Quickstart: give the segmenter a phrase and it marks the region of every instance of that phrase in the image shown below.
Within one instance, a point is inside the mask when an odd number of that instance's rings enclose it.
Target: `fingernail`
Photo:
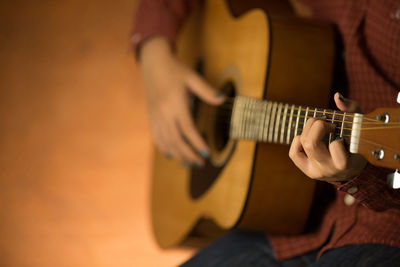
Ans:
[[[345,99],[344,96],[340,93],[338,92],[339,99],[344,102],[346,101],[346,97]]]
[[[218,98],[222,98],[225,96],[220,92],[218,92],[214,95]]]
[[[185,168],[189,168],[192,166],[187,162],[183,162],[182,164]]]
[[[207,151],[203,149],[203,150],[200,151],[200,155],[204,158],[208,158],[209,155]]]
[[[199,169],[203,167],[203,164],[197,162],[193,165],[198,169]]]
[[[167,159],[171,159],[173,157],[169,154],[165,154],[165,158]]]
[[[335,138],[335,142],[336,141],[342,140],[342,137],[338,136]]]

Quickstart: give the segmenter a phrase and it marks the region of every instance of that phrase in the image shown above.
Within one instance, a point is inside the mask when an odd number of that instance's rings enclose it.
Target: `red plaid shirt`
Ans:
[[[400,88],[400,0],[302,0],[311,7],[315,18],[335,23],[338,27],[342,36],[344,45],[345,65],[348,81],[349,98],[358,101],[364,112],[369,112],[378,107],[400,107],[396,102],[397,93]],[[362,173],[345,184],[335,184],[336,192],[335,200],[325,207],[321,221],[317,227],[305,234],[293,236],[268,236],[278,260],[290,258],[321,247],[320,255],[327,250],[347,245],[373,243],[400,247],[400,190],[390,189],[386,184],[387,170],[368,165]],[[186,16],[198,1],[194,0],[142,0],[139,6],[132,38],[132,42],[135,48],[151,36],[160,35],[165,37],[173,43]]]

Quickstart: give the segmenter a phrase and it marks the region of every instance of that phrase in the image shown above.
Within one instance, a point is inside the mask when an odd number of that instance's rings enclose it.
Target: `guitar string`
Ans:
[[[396,148],[381,144],[377,143],[360,136],[359,140],[362,141],[366,141],[364,142],[369,143],[376,146],[386,148],[386,149],[394,152],[397,153],[399,152]],[[340,136],[340,129],[336,128],[332,133],[336,135],[336,136]],[[350,139],[351,138],[351,134],[342,134],[342,136],[341,137]],[[292,141],[294,137],[300,135],[296,133],[292,139],[292,135],[290,135],[290,140]],[[280,141],[278,142],[270,142],[273,143],[281,143]],[[300,129],[302,125],[299,125]],[[336,129],[338,130],[336,133]],[[279,140],[281,139],[279,138],[278,138]],[[263,141],[265,141],[264,139]],[[347,141],[349,141],[348,139]]]
[[[346,121],[344,122],[349,124],[356,125],[361,125],[360,130],[368,130],[387,129],[400,129],[400,125],[390,126],[387,125],[389,124],[379,124],[379,126],[373,127],[362,127],[366,124],[370,124],[371,123],[359,122]],[[219,120],[220,119],[227,119],[231,117],[227,114],[216,114]],[[328,118],[325,120],[328,122],[335,122],[342,123],[344,119],[340,120],[334,119],[332,120]],[[289,118],[291,117],[290,113],[289,115],[282,115],[279,117],[281,122],[284,117]],[[307,117],[302,115],[296,116],[298,115],[293,115],[292,117],[297,119],[297,117],[301,118],[305,118]],[[346,130],[350,130],[353,128],[345,128],[345,127],[342,129]],[[314,118],[312,117],[306,116],[308,117],[306,118]],[[230,121],[226,120],[227,124]]]
[[[372,124],[384,126],[389,125],[399,125],[400,127],[400,122],[391,122],[383,123],[382,121],[378,120],[370,119],[372,118],[363,117],[363,124]],[[355,116],[354,115],[347,113],[344,115],[344,112],[340,111],[335,111],[335,113],[331,112],[325,112],[317,110],[315,113],[319,115],[328,114],[328,115],[333,114],[331,115],[335,114],[335,118],[337,116],[344,118],[342,117],[344,116],[347,118],[352,118]],[[232,107],[226,107],[217,106],[216,109],[226,111],[226,113],[225,112],[221,114],[221,112],[218,112],[222,115],[226,114],[227,116],[231,115]],[[254,108],[243,108],[242,110],[246,111],[247,110],[254,110]],[[312,112],[310,113],[314,113],[314,109],[310,108],[308,110]],[[306,108],[301,108],[301,111],[306,110]],[[265,113],[265,109],[260,108],[260,110],[264,111]],[[293,108],[293,110],[297,110],[300,108]],[[335,120],[333,121],[341,122],[341,120]],[[320,118],[324,116],[319,116],[316,118]],[[297,115],[296,114],[292,115],[297,117]],[[329,119],[330,121],[330,118],[326,118]],[[312,118],[311,115],[310,118]]]
[[[374,142],[364,138],[360,137],[359,141],[360,140],[378,147],[386,148],[386,149],[391,151],[395,153],[397,153],[399,152],[396,148],[381,144]],[[352,136],[350,135],[342,135],[342,137],[346,137],[350,138]],[[267,142],[270,143],[281,143],[280,141],[278,142]],[[293,138],[291,139],[291,143],[292,142],[295,136],[293,136]],[[248,138],[252,140],[254,139]],[[297,134],[296,136],[298,136]],[[244,139],[246,139],[245,137]]]
[[[361,140],[374,145],[386,148],[389,150],[396,152],[397,152],[396,148],[391,147],[386,145],[379,144],[364,138],[361,136],[359,140]],[[340,136],[341,131],[339,127],[336,127],[332,133],[336,135],[336,136],[339,135]],[[346,138],[346,137],[350,138],[352,136],[348,134],[342,134],[341,137]],[[255,125],[253,124],[257,125],[256,126],[260,124],[255,123],[252,123],[245,126],[250,127]],[[300,124],[297,126],[301,129],[302,128],[304,124]],[[294,137],[298,135],[297,133],[292,137],[291,135],[290,138],[292,141]],[[345,121],[345,123],[349,124],[353,123],[350,121]],[[351,128],[345,128],[343,129],[351,130]],[[286,125],[287,127],[290,125],[285,123],[285,127]],[[306,116],[300,116],[304,118]],[[274,142],[277,143],[281,143],[279,142]],[[281,135],[282,133],[278,134]],[[294,126],[291,127],[294,128]],[[341,122],[343,121],[338,121]]]
[[[321,111],[310,108],[309,110],[313,114],[315,110],[315,114],[319,113],[326,114],[335,114],[335,116],[340,116],[343,118],[340,120],[333,120],[337,122],[342,122],[344,116],[347,118],[353,118],[354,116],[346,113],[346,115],[345,115],[339,111],[331,112],[325,111]],[[363,117],[363,121],[362,123],[365,125],[366,124],[376,124],[381,126],[394,125],[400,125],[400,122],[390,122],[383,124],[383,122],[379,120],[377,120],[369,119],[374,121],[375,122],[372,122],[364,121],[364,120],[368,120],[369,118]],[[262,108],[250,109],[247,108],[249,110],[254,110],[262,112],[265,112],[265,109]],[[229,107],[227,111],[231,111],[233,109]],[[232,113],[230,112],[226,113],[224,114],[227,114],[228,116]],[[304,109],[305,112],[306,108],[301,108],[300,107],[301,111]],[[293,108],[293,110],[298,110],[299,108]],[[215,107],[218,109],[220,109],[220,105],[219,107]],[[220,114],[221,114],[221,112],[217,112]],[[245,111],[247,109],[245,108],[244,108]],[[296,115],[295,115],[296,117],[298,116]],[[329,117],[328,120],[330,120]]]
[[[328,108],[325,112],[318,109],[316,109],[316,114],[317,113],[322,114],[334,115],[332,114],[338,115],[342,115],[341,112],[343,111],[330,111]],[[375,119],[365,117],[362,119],[372,121],[370,122],[382,123],[382,121]],[[226,107],[230,107],[231,104],[233,107],[233,102],[231,102],[232,103],[228,103],[217,106],[217,108]],[[300,110],[304,110],[303,109],[305,110],[308,107],[301,107],[303,106],[297,107],[295,105],[294,110],[302,109]],[[347,114],[346,113],[346,117],[350,117],[351,118],[355,116],[351,113]],[[315,109],[315,108],[309,108],[309,110],[313,112]],[[388,122],[391,123],[396,124],[400,124],[400,122]],[[231,98],[234,102],[235,98]],[[267,101],[265,100],[257,100],[260,101]],[[270,103],[272,103],[271,101]]]
[[[389,122],[385,123],[381,121],[374,122],[364,121],[365,120],[369,118],[363,117],[361,122],[359,122],[345,121],[347,122],[355,124],[359,124],[365,126],[378,126],[375,128],[383,128],[389,126],[389,125],[395,127],[400,127],[400,122]],[[341,117],[341,119],[333,119],[333,122],[340,122],[340,124],[343,120],[343,117],[347,118],[354,118],[348,114],[344,115],[339,113],[335,113],[335,117]],[[217,116],[220,117],[230,118],[231,116],[231,112],[221,112],[217,111]],[[301,118],[305,118],[304,114],[299,116],[296,114],[292,114],[294,115],[287,114],[286,117],[290,117],[291,116],[294,118],[300,117]],[[311,116],[307,116],[307,118],[320,118],[318,119],[324,118],[324,116],[320,116],[315,117]],[[325,116],[325,121],[329,121],[332,122],[332,121],[331,117],[329,117]],[[266,110],[261,110],[263,111],[258,114],[262,114]],[[284,116],[283,114],[280,118],[281,118],[285,117]],[[255,110],[253,109],[248,109],[251,110]],[[244,111],[246,110],[245,108]]]
[[[335,114],[335,116],[343,117],[345,112],[341,111],[330,112],[326,111],[316,110],[315,114],[322,115],[324,114],[331,115]],[[379,120],[373,119],[367,117],[363,117],[363,120],[368,120],[364,122],[364,124],[369,123],[367,124],[372,124],[383,125],[383,121]],[[216,109],[226,111],[226,113],[223,113],[228,115],[230,114],[232,110],[232,106],[217,106]],[[347,113],[346,111],[346,118],[354,118],[354,114],[353,116],[352,113]],[[391,124],[400,125],[400,122],[388,122],[384,124],[385,125]],[[243,108],[243,110],[254,110],[254,108]],[[309,112],[310,110],[313,114],[315,109],[309,107]],[[306,111],[306,107],[302,107],[300,111]],[[294,111],[299,110],[299,108],[293,108]],[[260,108],[260,110],[265,112],[265,109]],[[316,118],[320,118],[324,116],[319,116]],[[294,116],[298,116],[296,115],[294,114]]]
[[[387,124],[400,124],[400,123],[388,123],[382,124],[382,122],[378,120],[375,120],[371,119],[370,120],[374,121],[374,123],[370,122],[362,122],[365,124],[375,124],[379,123],[381,127],[360,128],[365,130],[380,129],[396,129],[400,127],[392,126],[387,126]],[[360,139],[368,143],[378,146],[384,147],[389,150],[396,152],[396,148],[393,148],[385,145],[379,144],[364,138],[363,139],[361,135]],[[334,114],[333,112],[321,111],[312,109],[308,109],[312,112],[310,113],[317,114],[317,113]],[[345,114],[337,113],[335,111],[335,115],[344,116],[346,117],[344,118],[354,117],[349,114],[343,115]],[[256,112],[260,114],[266,111],[262,108],[257,109],[256,107]],[[256,126],[261,124],[252,122],[251,124],[248,124],[248,126]],[[300,109],[305,111],[307,109],[305,108],[299,107],[301,108],[293,108],[293,110]],[[342,137],[351,137],[351,135],[346,134],[342,134]],[[351,121],[344,121],[344,123],[351,124],[355,124]],[[335,120],[335,119],[332,121],[343,123],[343,119],[341,120]],[[336,128],[334,131],[333,133],[336,134],[336,129],[338,130],[338,133],[340,133],[340,128]],[[343,130],[352,130],[352,128],[343,128]],[[298,127],[300,128],[305,124],[299,124]],[[306,116],[299,115],[300,118],[305,118]],[[285,117],[285,115],[280,116],[280,120],[281,119]],[[290,117],[292,115],[288,114],[290,115],[286,115],[286,117]],[[285,123],[285,127],[290,125]],[[370,119],[365,117],[362,119]],[[296,114],[296,118],[298,117]],[[220,117],[222,116],[218,116],[216,117]],[[221,114],[216,114],[219,115]],[[294,127],[293,125],[292,128]]]
[[[259,128],[261,127],[265,127],[265,125],[260,125],[262,124],[250,121],[244,125],[248,128],[255,127]],[[350,128],[343,128],[343,129],[342,131],[341,127],[335,127],[335,128],[332,133],[336,135],[341,135],[339,134],[343,132],[343,130],[347,131],[351,132],[352,129]],[[298,128],[301,132],[302,131],[304,127],[303,128],[304,123],[300,123],[298,124]],[[285,121],[285,127],[283,128],[288,129],[289,127],[289,123],[286,123]],[[295,125],[293,121],[291,127],[289,128],[294,129],[295,127]],[[224,124],[227,125],[230,123],[226,121],[223,121]],[[344,122],[347,124],[351,123],[352,122],[346,121]],[[282,126],[281,124],[278,128]],[[267,129],[268,127],[264,128]],[[284,131],[287,132],[287,131],[288,130]],[[344,136],[343,133],[342,136]],[[221,123],[220,121],[219,123]],[[337,126],[336,124],[335,126]]]

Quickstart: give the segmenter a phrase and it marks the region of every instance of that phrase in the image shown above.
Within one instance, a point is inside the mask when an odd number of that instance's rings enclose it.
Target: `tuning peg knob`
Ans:
[[[388,175],[387,178],[387,183],[391,188],[395,189],[399,189],[400,187],[400,173],[397,169],[395,172]]]
[[[378,160],[382,160],[384,158],[385,154],[385,152],[383,148],[377,148],[376,150],[372,150],[371,153],[372,156],[376,156],[374,157]]]

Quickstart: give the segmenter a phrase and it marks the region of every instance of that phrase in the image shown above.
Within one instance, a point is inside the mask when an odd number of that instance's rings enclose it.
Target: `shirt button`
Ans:
[[[354,186],[352,187],[350,187],[347,191],[347,193],[351,195],[352,194],[356,193],[358,191],[358,187]]]
[[[354,204],[355,200],[355,198],[349,194],[346,194],[344,198],[344,203],[348,206],[352,206],[350,205]]]
[[[134,34],[131,38],[131,41],[133,44],[137,44],[141,39],[141,35],[138,33]]]

